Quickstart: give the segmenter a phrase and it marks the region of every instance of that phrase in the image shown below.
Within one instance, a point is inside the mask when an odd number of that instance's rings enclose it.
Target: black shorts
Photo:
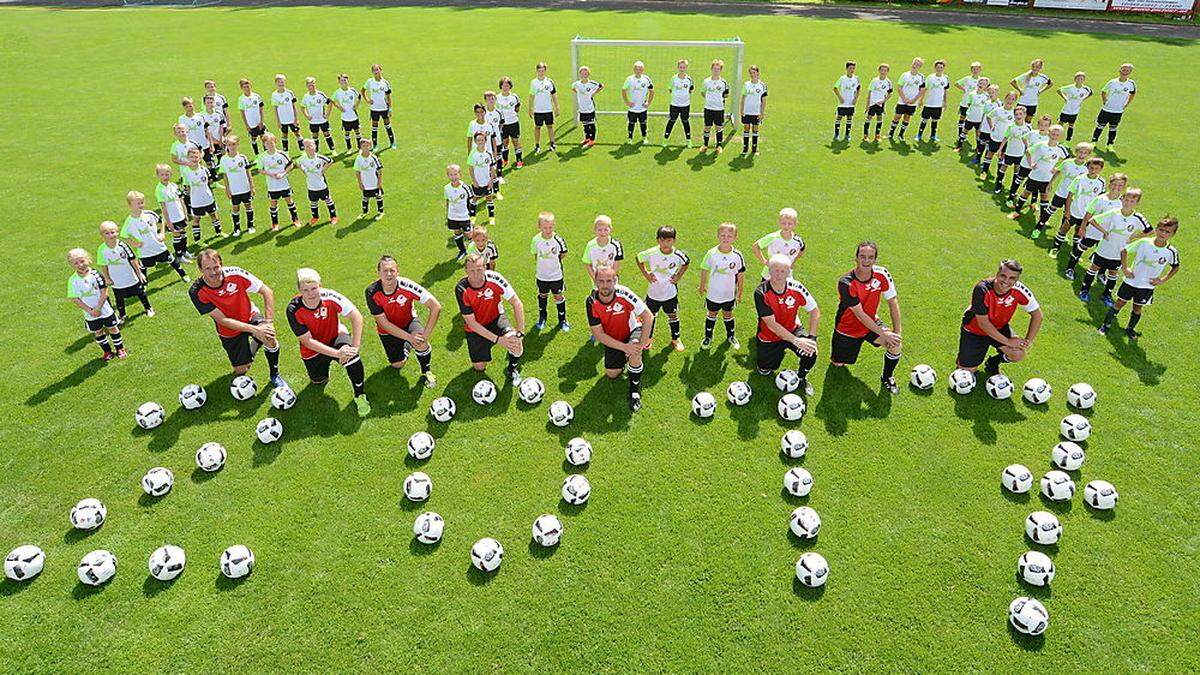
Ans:
[[[1038,195],[1044,194],[1049,185],[1049,181],[1044,181],[1031,178],[1027,178],[1024,187],[1025,190],[1033,194]]]
[[[1031,105],[1018,103],[1017,106],[1024,106],[1026,109],[1026,119],[1030,120],[1034,119],[1038,106],[1035,104]]]
[[[256,127],[248,128],[248,132],[251,139],[255,139],[261,137],[266,133],[266,127],[262,124],[260,124]]]
[[[582,124],[591,124],[595,122],[596,116],[595,110],[590,112],[580,112],[578,115],[579,122]]]
[[[360,119],[355,119],[353,120],[342,120],[341,125],[343,130],[346,131],[358,130],[360,127]]]
[[[1026,178],[1029,174],[1032,169],[1032,167],[1025,166],[1022,164],[1018,166],[1015,175],[1022,180]]]
[[[986,140],[988,154],[993,155],[1000,150],[1003,140],[1004,139],[997,139],[993,138],[989,135]]]
[[[244,205],[251,205],[253,196],[252,192],[244,192],[246,193],[232,194],[230,198],[232,206]]]
[[[959,117],[961,118],[965,118],[968,107],[965,105],[960,105],[959,108]]]
[[[550,294],[559,295],[563,294],[565,287],[565,279],[553,281],[545,281],[537,278],[536,283],[539,295],[545,295]]]
[[[302,359],[311,382],[319,384],[328,380],[329,374],[330,364],[338,359],[324,354],[316,354],[308,358]],[[340,332],[330,346],[336,349],[351,344],[350,335]]]
[[[1123,113],[1100,110],[1096,119],[1096,126],[1104,126],[1106,125],[1114,127],[1118,126],[1121,120]]]
[[[519,139],[521,134],[520,125],[520,121],[501,125],[501,138],[504,139],[510,138]]]
[[[166,230],[174,234],[182,234],[186,232],[187,226],[187,219],[168,223]]]
[[[1091,257],[1091,263],[1099,268],[1100,272],[1110,272],[1118,270],[1121,266],[1121,262],[1119,258],[1115,259],[1102,256],[1097,252],[1094,252]]]
[[[959,347],[956,362],[962,368],[975,368],[982,364],[988,353],[989,349],[995,348],[999,351],[1000,344],[990,336],[984,335],[979,335],[961,328],[960,332]],[[1006,325],[997,330],[1006,337],[1011,337],[1011,329]]]
[[[84,318],[85,327],[88,331],[94,333],[109,328],[116,327],[118,320],[117,314],[114,312],[108,316],[101,318]]]
[[[549,126],[553,126],[554,122],[554,112],[534,112],[534,123],[535,127]]]
[[[280,132],[281,136],[285,136],[290,131],[297,136],[301,135],[300,134],[300,128],[298,123],[294,123],[290,124],[280,124]]]
[[[489,196],[492,192],[492,188],[490,185],[486,186],[476,186],[472,185],[472,192],[476,198],[483,198]]]
[[[944,108],[940,106],[935,107],[929,106],[923,106],[921,113],[921,118],[927,120],[940,120]]]
[[[911,115],[915,113],[916,109],[916,104],[905,104],[897,103],[895,106],[895,115]]]
[[[291,197],[292,195],[292,191],[290,187],[279,190],[268,190],[268,196],[269,200],[274,201]]]
[[[716,302],[706,298],[705,302],[707,311],[710,312],[716,312],[720,311],[725,312],[732,312],[735,304],[734,300],[723,302]]]
[[[853,117],[855,110],[855,106],[838,106],[836,109],[836,115],[839,117]]]
[[[1022,155],[1011,155],[1005,154],[1003,157],[1003,162],[1005,166],[1011,166],[1019,164],[1023,157]]]
[[[412,347],[410,342],[387,333],[380,333],[379,336],[389,363],[395,363],[407,360],[409,351]],[[420,320],[414,317],[407,326],[401,328],[407,332],[412,333],[423,330],[423,325]]]
[[[1082,224],[1083,220],[1082,218],[1077,218],[1069,214],[1067,216],[1067,220],[1069,227],[1073,229],[1078,227]],[[1080,242],[1083,243],[1087,241],[1086,238]]]
[[[743,125],[756,126],[760,125],[762,117],[761,115],[756,115],[746,114],[741,116],[741,122]]]
[[[705,108],[703,113],[704,117],[704,126],[723,126],[724,122],[725,114],[724,110],[712,110]]]
[[[256,353],[263,344],[256,339],[251,337],[249,333],[242,332],[233,337],[218,336],[227,354],[231,366],[236,367],[247,365],[253,362]],[[255,312],[247,323],[256,325],[266,322],[262,315]]]
[[[174,263],[175,259],[170,250],[165,250],[156,254],[139,258],[139,260],[144,269],[153,267],[162,264],[170,264]]]
[[[831,361],[840,364],[855,364],[863,344],[866,343],[879,348],[880,336],[872,332],[868,332],[864,337],[853,337],[834,331],[831,342]]]
[[[384,110],[380,111],[374,110],[370,110],[370,116],[373,123],[383,120],[385,123],[390,123],[390,110]]]
[[[362,189],[363,200],[367,199],[378,198],[383,196],[382,188],[376,188],[372,189]]]
[[[1071,124],[1075,123],[1078,113],[1071,114],[1065,113],[1060,113],[1058,121],[1061,124]]]
[[[471,229],[471,220],[462,220],[462,221],[447,219],[446,222],[446,227],[451,230],[464,232]]]
[[[981,125],[981,121],[977,121],[965,120],[963,124],[964,131],[979,130]]]
[[[1097,245],[1101,240],[1097,238],[1089,238],[1085,236],[1080,242],[1079,240],[1078,246],[1080,251],[1086,251]],[[1082,219],[1077,219],[1078,221],[1077,225],[1082,222]]]
[[[1123,281],[1117,292],[1117,298],[1124,301],[1128,302],[1132,301],[1135,306],[1144,306],[1152,304],[1154,288],[1146,288],[1134,287]]]
[[[610,347],[605,346],[604,357],[604,368],[608,370],[614,370],[624,368],[628,360],[628,355],[624,351]],[[641,340],[641,329],[640,327],[633,330],[630,335],[624,342],[628,344],[632,342]]]
[[[466,335],[469,357],[472,363],[484,363],[492,361],[491,350],[495,343],[473,332],[467,332]],[[514,331],[508,322],[507,316],[502,314],[494,321],[484,327],[488,330],[499,337]]]
[[[114,298],[122,300],[137,296],[145,292],[145,285],[139,282],[131,286],[122,288],[113,286]]]
[[[330,130],[330,126],[328,121],[320,123],[309,123],[309,127],[310,133],[314,135],[320,132],[328,133]]]
[[[205,206],[198,206],[192,205],[190,206],[193,216],[212,215],[216,214],[217,210],[217,206],[214,200],[214,202]]]
[[[782,340],[766,342],[756,336],[756,366],[760,372],[772,372],[778,369],[781,365],[786,352],[790,351],[799,355],[798,349],[788,342]],[[808,336],[798,327],[794,332],[795,335],[802,338]]]
[[[1065,206],[1067,198],[1054,194],[1051,200],[1051,206],[1056,209],[1059,209]]]
[[[646,123],[649,112],[645,110],[638,112],[627,110],[627,121],[630,123]]]
[[[330,193],[328,187],[319,190],[307,189],[309,202],[314,202],[329,199],[330,197]]]
[[[882,116],[885,111],[883,102],[876,104],[872,104],[867,107],[867,117]]]
[[[650,311],[652,315],[656,315],[661,311],[667,314],[675,314],[678,310],[678,296],[669,299],[661,301],[646,297],[645,302],[647,307]]]
[[[690,105],[679,106],[675,105],[669,105],[669,116],[671,119],[678,118],[682,118],[687,119],[690,115]]]

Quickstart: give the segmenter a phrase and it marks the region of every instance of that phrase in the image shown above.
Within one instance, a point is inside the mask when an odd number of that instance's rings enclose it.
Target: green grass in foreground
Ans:
[[[1122,60],[1138,63],[1139,95],[1111,161],[1146,190],[1146,215],[1178,214],[1185,267],[1197,248],[1196,175],[1187,124],[1200,110],[1188,92],[1200,61],[1195,48],[1092,35],[1056,36],[982,29],[774,18],[511,10],[213,9],[192,11],[3,11],[0,31],[6,160],[0,166],[0,199],[10,230],[4,289],[10,374],[0,385],[9,421],[0,428],[0,550],[33,541],[49,554],[45,573],[29,585],[0,584],[0,653],[10,669],[30,671],[126,670],[597,669],[964,669],[1189,670],[1199,667],[1190,637],[1198,622],[1196,460],[1195,284],[1188,266],[1148,310],[1141,347],[1102,337],[1042,249],[1025,239],[947,147],[829,148],[832,82],[849,56],[864,64],[947,57],[956,76],[974,58],[1005,80],[1039,55],[1057,80],[1083,67],[1101,84]],[[122,215],[124,191],[152,188],[152,165],[165,157],[179,98],[213,76],[230,95],[237,78],[316,74],[327,88],[342,70],[361,80],[378,60],[397,85],[398,150],[384,153],[390,213],[381,223],[353,223],[358,196],[348,168],[330,171],[345,224],[222,242],[228,261],[246,266],[277,288],[281,317],[296,266],[318,266],[328,285],[358,301],[381,252],[399,254],[403,272],[429,285],[449,307],[458,271],[449,263],[439,199],[443,165],[458,160],[470,102],[506,72],[523,84],[542,58],[565,89],[570,35],[691,39],[741,36],[772,87],[763,155],[752,162],[614,145],[624,125],[604,119],[600,146],[584,154],[564,146],[511,178],[495,231],[504,271],[533,306],[532,262],[524,255],[538,210],[553,209],[572,248],[580,251],[595,213],[610,213],[629,253],[651,245],[653,228],[667,222],[681,229],[679,245],[698,257],[721,219],[740,224],[744,252],[785,204],[799,208],[809,251],[798,272],[826,310],[821,348],[826,350],[836,277],[849,268],[855,241],[876,239],[901,291],[906,339],[904,369],[925,361],[947,376],[969,287],[1005,256],[1020,257],[1048,318],[1030,361],[1008,369],[1015,381],[1044,376],[1058,391],[1048,407],[907,391],[890,401],[876,396],[877,353],[846,374],[816,369],[817,393],[804,424],[823,531],[814,546],[832,562],[832,578],[823,593],[797,592],[791,568],[802,548],[788,537],[774,391],[756,377],[753,404],[700,425],[688,416],[688,397],[747,376],[746,353],[698,352],[701,308],[690,272],[682,310],[688,354],[650,356],[645,410],[632,419],[623,407],[624,382],[599,382],[599,352],[585,345],[584,330],[530,339],[527,372],[578,409],[572,428],[547,431],[544,408],[516,405],[508,388],[490,409],[473,406],[462,335],[448,319],[436,335],[435,368],[460,411],[425,468],[436,484],[429,507],[447,518],[447,537],[433,550],[409,544],[413,508],[400,504],[407,435],[429,425],[425,407],[439,392],[419,389],[412,371],[390,372],[373,337],[363,343],[375,416],[359,422],[340,372],[325,392],[303,389],[299,406],[281,415],[287,436],[272,448],[251,443],[253,423],[269,411],[265,396],[237,405],[225,393],[228,370],[209,321],[194,315],[182,285],[165,274],[151,281],[158,318],[136,317],[125,331],[132,359],[102,367],[62,293],[66,248],[95,245],[95,223]],[[1066,523],[1053,593],[1042,593],[1053,619],[1044,641],[1015,640],[1003,622],[1010,599],[1031,592],[1013,580],[1016,557],[1027,548],[1020,523],[1042,500],[1004,498],[997,475],[1011,461],[1045,471],[1069,383],[1088,379],[1101,394],[1081,483],[1103,477],[1119,487],[1123,501],[1111,519],[1092,514],[1077,501],[1058,510]],[[563,442],[579,433],[594,442],[592,503],[564,514],[564,542],[552,553],[529,548],[529,525],[540,512],[558,512]],[[122,561],[116,580],[98,591],[77,586],[73,566],[92,548],[110,548]],[[146,580],[145,557],[165,541],[186,547],[190,568],[170,586]],[[259,555],[255,574],[237,585],[218,578],[216,556],[231,543],[248,543]],[[468,571],[469,544],[489,534],[508,548],[503,569],[487,580]],[[85,495],[105,500],[111,521],[87,537],[68,531],[67,512]],[[174,469],[178,485],[164,500],[146,503],[136,481],[155,464]],[[192,473],[194,449],[211,439],[230,448],[229,465],[212,477]],[[151,398],[168,406],[169,420],[152,434],[131,431],[134,406]],[[177,411],[176,392],[189,381],[205,385],[211,399],[199,413]],[[569,266],[571,318],[582,329],[583,270]],[[304,378],[294,343],[285,340],[284,372],[296,384]],[[750,335],[752,308],[739,308],[740,333]],[[613,89],[624,73],[597,73]]]

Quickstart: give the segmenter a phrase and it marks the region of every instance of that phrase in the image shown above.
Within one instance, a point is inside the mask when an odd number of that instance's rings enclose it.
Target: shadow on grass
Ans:
[[[93,596],[103,591],[110,583],[106,583],[95,587],[78,581],[72,590],[72,597],[76,600],[82,600]]]
[[[1086,501],[1084,502],[1085,510],[1091,518],[1104,522],[1111,522],[1116,518],[1117,514],[1115,509],[1098,509],[1091,506]]]
[[[1018,493],[1012,492],[1000,484],[999,489],[1000,493],[1003,498],[1012,503],[1025,505],[1031,501],[1030,492]]]
[[[1129,340],[1124,331],[1115,323],[1105,336],[1112,349],[1109,354],[1117,364],[1134,372],[1138,377],[1141,383],[1147,386],[1159,386],[1167,369],[1165,365],[1150,360],[1145,351],[1138,342]],[[1101,302],[1089,302],[1086,306],[1090,319],[1076,319],[1080,323],[1094,330],[1099,326],[1107,313],[1107,309]]]
[[[831,436],[840,436],[848,432],[850,420],[875,419],[883,419],[889,416],[892,404],[892,395],[885,390],[872,388],[852,375],[847,367],[829,365],[826,370],[819,399],[812,414],[824,422],[825,429]]]
[[[101,529],[100,527],[89,530],[84,530],[72,527],[65,532],[63,536],[63,543],[70,545],[85,540]]]
[[[548,559],[554,556],[559,549],[559,545],[550,546],[548,547],[542,546],[530,539],[528,545],[528,549],[530,556],[536,559]]]
[[[38,406],[56,395],[83,384],[108,364],[98,358],[93,358],[81,364],[71,373],[63,377],[57,377],[26,399],[25,406]],[[94,342],[93,336],[89,335],[66,348],[70,351],[77,351],[90,342]],[[83,344],[77,350],[75,344]]]
[[[413,411],[418,407],[422,395],[426,389],[420,375],[419,367],[414,363],[408,363],[404,368],[398,369],[389,365],[378,368],[366,379],[364,387],[372,407],[371,417],[384,418]]]
[[[343,239],[376,223],[382,218],[382,215],[368,215],[364,216],[360,214],[348,225],[337,228],[334,235],[336,239]]]
[[[175,580],[167,581],[161,581],[147,574],[142,586],[144,597],[150,598],[155,597],[161,593],[171,588],[174,584]]]
[[[409,548],[410,554],[418,556],[426,556],[431,555],[437,551],[441,545],[441,540],[431,544],[426,544],[419,542],[414,536],[409,543]]]
[[[492,572],[485,572],[481,571],[468,562],[466,573],[466,577],[470,584],[478,587],[487,586],[500,572],[500,568]]]
[[[447,260],[443,260],[427,270],[419,282],[423,287],[428,288],[451,277],[457,272],[461,272],[463,267],[461,262],[452,258]]]
[[[793,594],[800,599],[811,602],[819,600],[824,595],[827,584],[815,588],[811,588],[801,583],[799,579],[794,576],[792,578],[792,586]]]
[[[785,536],[791,545],[796,549],[807,550],[815,546],[819,537],[805,538],[798,537],[789,527],[785,531]]]
[[[1026,417],[1018,411],[1011,399],[996,400],[979,390],[966,395],[951,395],[954,399],[955,414],[961,419],[972,421],[972,431],[978,440],[987,445],[996,445],[998,438],[998,434],[995,425],[1000,424],[1010,425],[1024,421]]]
[[[1045,635],[1031,636],[1021,633],[1014,628],[1006,616],[1004,620],[1009,636],[1013,643],[1023,650],[1029,652],[1040,652],[1044,648],[1045,642]]]
[[[1073,499],[1069,499],[1060,501],[1055,501],[1048,498],[1039,492],[1040,501],[1044,509],[1061,516],[1070,513],[1073,508]]]
[[[6,578],[0,580],[0,597],[8,597],[16,595],[24,591],[31,586],[33,582],[37,577],[23,581],[16,581]]]
[[[725,355],[728,350],[728,342],[723,342],[718,346],[711,349],[696,351],[685,356],[678,378],[684,384],[686,393],[689,399],[699,392],[709,390],[724,379],[728,365]],[[719,391],[713,395],[721,398]]]
[[[557,511],[564,516],[575,516],[584,512],[590,502],[590,500],[581,504],[570,504],[560,499],[558,503]]]
[[[228,386],[234,375],[230,373],[218,377],[202,386],[208,395],[204,406],[196,410],[186,410],[179,406],[170,411],[162,424],[151,432],[135,429],[135,435],[149,435],[148,449],[152,452],[159,452],[174,449],[184,429],[195,426],[204,426],[223,418],[245,419],[257,416],[269,397],[269,391],[261,391],[252,399],[245,401],[236,401],[229,393]],[[266,367],[265,363],[259,366],[259,372],[263,375]],[[265,354],[256,359],[265,361]]]
[[[222,573],[219,570],[214,580],[214,587],[219,591],[223,592],[233,590],[239,587],[245,583],[251,578],[252,574],[248,574],[242,577],[234,579],[227,577]]]

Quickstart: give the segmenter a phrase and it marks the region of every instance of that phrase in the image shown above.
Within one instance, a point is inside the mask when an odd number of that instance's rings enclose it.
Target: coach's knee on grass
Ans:
[[[405,360],[394,361],[390,363],[391,368],[399,369],[405,366],[407,362],[407,359],[403,359]]]
[[[607,379],[615,379],[619,377],[622,373],[624,369],[605,369],[604,374]]]

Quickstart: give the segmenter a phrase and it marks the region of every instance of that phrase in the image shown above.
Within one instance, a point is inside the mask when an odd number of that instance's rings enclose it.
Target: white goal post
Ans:
[[[655,84],[655,98],[649,112],[650,116],[667,116],[670,98],[669,85],[679,59],[688,59],[689,71],[698,91],[702,81],[710,75],[711,62],[716,58],[725,62],[724,77],[729,82],[730,97],[726,105],[726,121],[730,123],[730,112],[737,113],[741,91],[744,61],[744,42],[739,38],[697,41],[594,39],[577,36],[571,42],[572,69],[569,82],[575,82],[580,66],[589,66],[591,77],[606,87],[596,99],[597,115],[625,114],[626,110],[621,97],[621,89],[626,77],[632,73],[632,63],[641,60],[645,66],[645,72]],[[578,120],[578,106],[574,92],[568,86],[561,93],[570,96],[574,122]],[[703,117],[703,104],[693,97],[690,117]]]

